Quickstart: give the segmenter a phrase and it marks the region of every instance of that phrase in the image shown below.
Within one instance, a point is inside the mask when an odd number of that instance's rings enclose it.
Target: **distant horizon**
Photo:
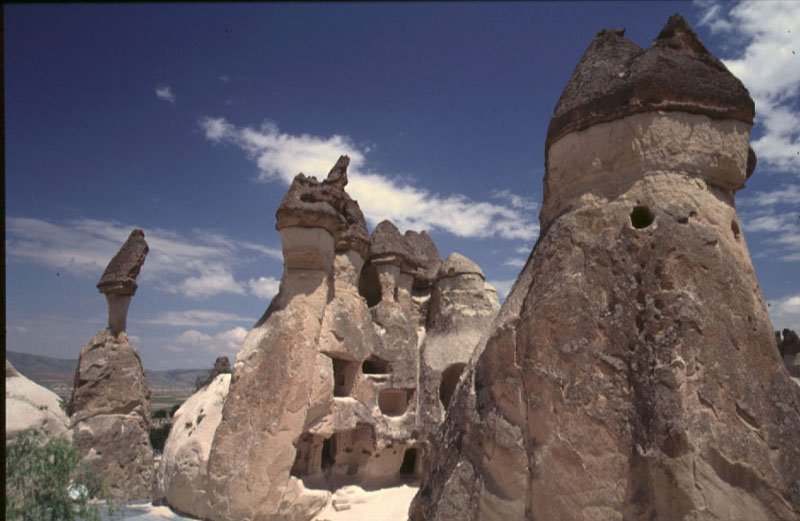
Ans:
[[[759,165],[736,198],[737,212],[774,329],[800,329],[800,2],[617,2],[400,3],[134,4],[4,5],[6,240],[6,347],[12,351],[71,360],[106,322],[107,306],[94,284],[133,228],[142,228],[150,247],[128,314],[127,331],[145,366],[161,371],[180,366],[210,367],[220,354],[234,361],[244,338],[277,292],[282,272],[281,246],[273,215],[296,173],[324,177],[341,153],[351,156],[349,194],[360,203],[370,231],[385,217],[402,229],[428,230],[443,258],[456,251],[476,262],[504,298],[539,237],[545,138],[552,111],[579,60],[599,29],[618,27],[636,44],[646,48],[675,11],[681,12],[706,46],[746,85],[757,106],[751,140]]]

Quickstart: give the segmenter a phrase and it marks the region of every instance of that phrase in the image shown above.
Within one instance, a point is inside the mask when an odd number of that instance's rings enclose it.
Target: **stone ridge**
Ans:
[[[752,125],[755,111],[754,103],[744,85],[714,56],[710,53],[680,14],[674,14],[651,45],[645,50],[623,36],[625,30],[601,30],[588,47],[574,71],[555,108],[548,130],[546,149],[567,133],[636,113],[662,110],[667,111],[675,110],[706,115],[713,118],[727,118],[739,120]]]
[[[344,189],[348,182],[347,171],[350,159],[344,155],[339,158],[326,179],[320,182],[313,176],[305,176],[302,172],[296,176],[276,213],[277,220],[276,229],[280,230],[289,226],[310,227],[321,227],[333,235],[336,251],[356,250],[366,259],[369,251],[369,238],[364,217],[357,202],[351,199]]]
[[[98,290],[103,294],[134,295],[138,287],[135,281],[149,251],[149,247],[144,238],[144,232],[140,229],[134,229],[118,252],[110,261],[97,285]]]
[[[404,269],[412,271],[418,266],[422,264],[423,259],[416,253],[407,240],[399,231],[395,225],[389,220],[384,220],[377,225],[370,238],[370,254],[369,258],[373,263],[377,262],[380,263],[384,259],[388,260],[394,257],[399,257],[402,259],[400,263]]]

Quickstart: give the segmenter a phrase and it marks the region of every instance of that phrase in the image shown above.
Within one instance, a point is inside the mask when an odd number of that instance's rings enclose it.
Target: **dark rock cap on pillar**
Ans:
[[[140,229],[134,229],[119,251],[110,261],[97,285],[98,290],[105,294],[111,294],[133,296],[138,287],[135,281],[149,251],[149,247],[144,238],[144,232]]]
[[[615,120],[631,114],[652,111],[680,111],[706,115],[712,118],[736,119],[752,125],[755,111],[754,103],[741,81],[728,71],[722,62],[710,53],[680,14],[674,14],[652,44],[645,50],[623,36],[625,30],[603,30],[598,33],[581,58],[555,108],[548,130],[546,148],[566,134],[600,123]]]
[[[111,333],[115,336],[126,330],[126,318],[129,304],[138,287],[135,281],[148,253],[149,248],[144,238],[144,232],[140,229],[134,229],[119,251],[111,260],[97,285],[98,290],[106,295],[108,306],[108,322]]]

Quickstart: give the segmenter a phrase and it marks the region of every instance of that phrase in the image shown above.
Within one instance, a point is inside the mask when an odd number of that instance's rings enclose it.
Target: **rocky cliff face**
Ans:
[[[401,234],[391,222],[381,222],[370,236],[357,203],[346,194],[348,158],[343,155],[323,182],[300,174],[295,179],[276,214],[283,247],[284,272],[279,293],[244,342],[234,364],[233,373],[217,426],[210,422],[199,446],[175,422],[162,459],[162,491],[168,503],[183,512],[213,520],[309,520],[326,505],[332,488],[347,484],[382,486],[418,476],[429,446],[426,434],[442,419],[437,380],[448,367],[448,392],[463,366],[480,336],[481,323],[487,327],[499,307],[496,292],[486,286],[479,268],[460,255],[444,263],[453,269],[439,270],[443,265],[437,249],[426,232]],[[454,334],[458,315],[469,315],[468,308],[478,301],[482,304],[462,339],[430,348],[433,362],[423,378],[420,366],[420,345],[428,329]],[[421,399],[424,377],[435,401],[436,413],[422,413],[427,403]]]
[[[800,519],[800,395],[776,352],[774,336],[733,205],[733,195],[749,175],[748,142],[754,107],[744,87],[709,53],[682,18],[676,14],[649,48],[643,51],[616,31],[601,31],[584,54],[554,112],[546,146],[545,196],[540,217],[542,235],[485,340],[479,345],[455,394],[411,512],[411,520],[607,519],[744,520]]]
[[[142,230],[134,230],[119,252],[110,262],[98,285],[98,289],[106,295],[109,306],[109,328],[99,331],[81,351],[75,374],[72,399],[74,412],[71,418],[71,429],[76,447],[84,456],[91,469],[105,480],[116,500],[126,500],[152,497],[153,469],[153,456],[149,438],[150,416],[150,392],[138,352],[132,346],[125,332],[126,317],[129,303],[136,290],[135,279],[145,259],[148,250]]]

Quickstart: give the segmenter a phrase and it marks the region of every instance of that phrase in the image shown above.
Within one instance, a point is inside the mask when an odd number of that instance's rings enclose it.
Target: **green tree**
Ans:
[[[6,445],[6,520],[39,521],[62,521],[85,520],[97,521],[101,519],[98,505],[89,503],[90,499],[109,499],[105,493],[101,480],[90,472],[79,452],[73,448],[69,440],[59,437],[49,439],[44,431],[31,429],[21,432],[14,441]],[[106,501],[110,515],[113,510],[113,502]]]

